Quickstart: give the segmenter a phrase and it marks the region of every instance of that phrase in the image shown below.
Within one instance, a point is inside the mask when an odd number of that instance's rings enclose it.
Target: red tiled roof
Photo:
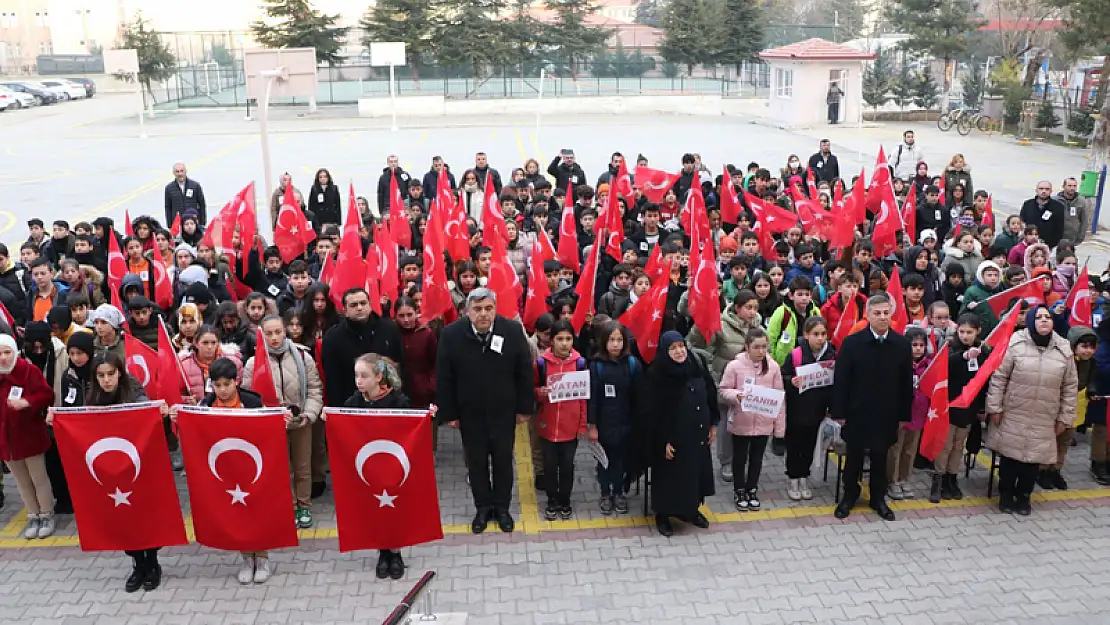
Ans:
[[[760,53],[759,57],[765,59],[834,60],[872,60],[876,58],[874,54],[818,38],[813,38],[776,48],[769,49]]]

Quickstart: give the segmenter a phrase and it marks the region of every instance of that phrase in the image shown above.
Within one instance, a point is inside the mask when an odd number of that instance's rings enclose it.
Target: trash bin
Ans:
[[[1079,195],[1086,197],[1093,197],[1097,195],[1097,191],[1099,176],[1099,172],[1089,170],[1082,173],[1079,188]]]

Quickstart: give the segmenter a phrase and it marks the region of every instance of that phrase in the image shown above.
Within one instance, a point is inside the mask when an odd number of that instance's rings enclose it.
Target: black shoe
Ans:
[[[1100,485],[1110,485],[1110,474],[1107,473],[1107,464],[1104,462],[1091,461],[1090,474],[1094,481]]]
[[[776,456],[780,457],[784,456],[786,452],[785,438],[772,438],[772,453]]]
[[[931,484],[928,499],[931,503],[938,504],[942,499],[944,490],[943,485],[943,475],[938,473],[934,473],[931,478]]]
[[[871,506],[874,511],[879,515],[879,517],[886,521],[895,521],[895,514],[886,503],[885,501],[880,501],[880,502]]]
[[[1054,488],[1060,490],[1068,490],[1068,483],[1062,475],[1059,469],[1054,469],[1049,471],[1049,480]]]
[[[954,499],[953,493],[951,489],[951,483],[950,474],[941,474],[941,479],[940,498],[943,500]]]
[[[1053,490],[1055,487],[1050,477],[1048,470],[1042,469],[1037,473],[1036,484],[1044,490]]]
[[[1029,516],[1031,513],[1031,506],[1029,498],[1027,497],[1022,497],[1016,498],[1014,505],[1014,512],[1021,516]]]
[[[958,478],[957,474],[948,474],[947,476],[949,484],[949,490],[950,498],[954,500],[963,500],[964,495],[958,484]]]
[[[553,521],[557,520],[559,512],[559,507],[551,503],[549,503],[545,508],[544,514],[545,520],[549,521]]]
[[[661,536],[668,537],[673,536],[674,532],[673,526],[668,517],[660,516],[656,516],[656,526]]]
[[[152,591],[158,588],[161,582],[162,570],[160,566],[156,561],[153,564],[148,566],[145,573],[142,584],[144,591]]]
[[[404,576],[405,566],[401,554],[392,552],[388,568],[389,577],[394,580],[399,580]]]
[[[472,522],[472,532],[475,534],[479,534],[485,531],[489,521],[493,518],[493,514],[492,510],[479,509],[477,512]]]
[[[385,579],[389,576],[391,560],[391,552],[382,549],[379,553],[379,558],[375,569],[376,575],[378,579]]]
[[[707,529],[710,524],[709,520],[701,513],[697,512],[693,518],[692,523],[694,526],[703,529]]]
[[[507,510],[498,510],[495,514],[496,521],[501,531],[507,533],[511,533],[515,526],[514,520]]]
[[[125,592],[132,593],[138,590],[142,587],[145,575],[145,568],[136,562],[133,566],[133,572],[127,579],[125,583]]]
[[[326,481],[322,482],[312,482],[310,495],[311,499],[317,499],[323,496],[326,491],[327,486]]]
[[[1006,494],[1000,494],[999,503],[999,512],[1005,514],[1011,514],[1015,513],[1016,509],[1015,503],[1012,497]]]
[[[845,519],[850,515],[852,506],[851,504],[848,504],[842,501],[840,504],[838,504],[834,511],[835,518],[840,519]]]
[[[559,515],[562,520],[570,520],[573,515],[573,511],[571,505],[566,505],[560,507],[558,511]]]

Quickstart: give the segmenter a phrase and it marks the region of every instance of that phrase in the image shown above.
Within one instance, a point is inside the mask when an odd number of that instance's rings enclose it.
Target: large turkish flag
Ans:
[[[408,410],[369,410],[325,408],[328,448],[335,498],[340,551],[371,549],[396,549],[443,538],[432,450],[431,421],[426,411]]]
[[[55,408],[54,430],[73,501],[81,548],[86,551],[105,550],[135,550],[187,544],[186,535],[163,428],[160,402],[145,402],[104,407]]]
[[[239,551],[261,551],[299,545],[294,519],[286,429],[282,409],[230,410],[189,406],[179,406],[177,422],[185,464],[196,542],[217,549]]]

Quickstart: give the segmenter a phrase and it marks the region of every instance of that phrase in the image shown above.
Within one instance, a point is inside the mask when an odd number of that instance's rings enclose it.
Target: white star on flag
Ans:
[[[233,505],[238,503],[246,506],[245,499],[250,493],[241,490],[240,484],[236,484],[235,489],[225,491],[232,497],[231,504]]]
[[[397,497],[389,495],[387,491],[383,489],[383,493],[379,495],[377,494],[373,495],[379,500],[379,507],[386,507],[386,506],[395,508],[394,501]]]
[[[935,409],[930,408],[927,414],[927,417],[930,421],[935,419],[939,417]]]
[[[299,229],[294,225],[289,230],[290,234],[296,235],[299,233]]]
[[[434,284],[434,279],[431,275],[427,275],[424,280],[424,284],[427,286],[433,286]]]
[[[114,501],[115,507],[122,505],[131,505],[127,498],[133,493],[131,492],[123,492],[117,487],[114,493],[109,493],[108,496]]]

